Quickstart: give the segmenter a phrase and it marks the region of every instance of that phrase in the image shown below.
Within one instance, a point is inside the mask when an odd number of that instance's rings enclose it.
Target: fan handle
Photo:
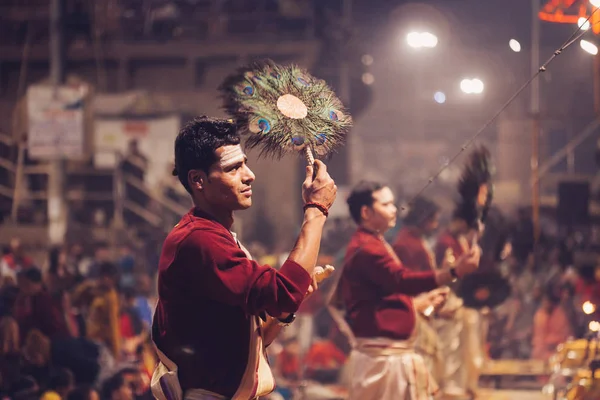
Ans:
[[[307,161],[307,165],[313,165],[315,161],[313,153],[310,147],[308,146],[306,146],[304,150],[306,159]]]

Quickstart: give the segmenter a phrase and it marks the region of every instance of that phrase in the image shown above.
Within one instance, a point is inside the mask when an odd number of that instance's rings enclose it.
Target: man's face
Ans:
[[[369,225],[380,232],[385,232],[396,225],[397,213],[397,208],[395,205],[395,199],[391,190],[387,187],[384,187],[377,191],[373,192],[373,205],[367,209],[363,217],[365,221],[368,221]]]
[[[211,203],[232,211],[247,209],[252,205],[252,195],[251,184],[255,179],[255,175],[249,168],[247,164],[247,157],[243,152],[240,145],[226,145],[218,148],[215,152],[219,160],[210,168],[207,181],[203,183],[202,187],[205,198]]]
[[[110,400],[133,400],[134,398],[133,392],[130,386],[126,381],[121,387],[112,394],[112,399]]]
[[[435,214],[428,219],[425,223],[423,227],[423,230],[424,234],[428,235],[432,235],[438,229],[439,225],[439,214],[437,211]]]
[[[30,296],[32,296],[36,294],[41,291],[41,284],[37,283],[31,281],[26,278],[20,278],[18,281],[19,288],[23,294]]]

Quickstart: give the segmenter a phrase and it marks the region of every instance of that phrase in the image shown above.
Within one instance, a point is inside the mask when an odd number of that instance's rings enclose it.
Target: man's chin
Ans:
[[[244,201],[239,204],[239,210],[245,210],[251,207],[252,205],[252,199],[245,199]]]

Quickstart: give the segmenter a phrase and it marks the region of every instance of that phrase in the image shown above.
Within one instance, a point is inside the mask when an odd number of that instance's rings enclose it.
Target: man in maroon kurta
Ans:
[[[273,339],[281,324],[289,324],[311,285],[323,227],[328,209],[335,199],[336,188],[323,163],[315,162],[316,175],[313,179],[313,165],[307,168],[303,191],[305,206],[304,222],[296,245],[279,271],[254,262],[230,230],[233,222],[233,211],[251,207],[251,184],[255,178],[246,161],[234,123],[200,116],[187,124],[178,135],[175,145],[175,174],[192,197],[195,207],[181,219],[165,240],[159,264],[159,299],[153,323],[153,336],[161,361],[153,378],[153,394],[160,399],[230,399],[249,400],[272,391],[275,384],[264,355],[264,348]]]
[[[464,307],[461,299],[452,292],[446,303],[438,314],[438,318],[434,321],[441,342],[442,356],[445,362],[442,380],[444,395],[457,397],[475,395],[477,390],[480,366],[482,358],[482,345],[480,335],[481,328],[479,324],[480,319],[477,311]],[[458,206],[454,212],[453,218],[449,225],[438,237],[434,249],[437,264],[440,265],[452,263],[469,252],[472,246],[472,231],[468,228],[477,222],[466,221],[470,219],[465,213],[463,208]]]
[[[429,399],[435,391],[435,384],[430,378],[421,357],[414,352],[412,338],[415,327],[415,314],[411,297],[435,289],[477,269],[479,254],[478,250],[460,260],[455,267],[433,271],[415,272],[404,267],[389,244],[383,239],[383,234],[395,225],[397,212],[393,194],[388,187],[372,182],[361,182],[354,189],[348,199],[350,214],[359,226],[348,246],[339,286],[346,313],[346,319],[352,332],[354,349],[351,358],[352,365],[356,366],[350,390],[350,398],[364,400],[386,398],[399,398],[411,400]],[[432,303],[440,300],[432,299]]]
[[[404,219],[404,225],[398,234],[393,246],[395,252],[403,265],[415,271],[420,271],[424,272],[436,269],[436,261],[433,252],[426,240],[430,236],[435,232],[439,224],[439,209],[435,203],[423,197],[419,196],[413,202],[408,213]]]
[[[467,239],[460,231],[449,228],[440,233],[438,237],[434,248],[436,263],[441,264],[448,260],[452,261],[454,259],[461,257],[470,247]]]
[[[437,229],[439,224],[439,207],[432,200],[419,196],[413,200],[408,212],[403,221],[404,225],[398,234],[393,246],[395,252],[403,265],[414,271],[433,271],[437,269],[435,257],[428,240]],[[439,339],[431,318],[436,308],[429,304],[427,299],[437,295],[437,291],[442,291],[442,288],[419,295],[413,299],[417,320],[415,335],[415,349],[424,359],[427,366],[437,383],[441,383],[442,373],[442,359]],[[447,296],[450,288],[445,287],[442,293]]]

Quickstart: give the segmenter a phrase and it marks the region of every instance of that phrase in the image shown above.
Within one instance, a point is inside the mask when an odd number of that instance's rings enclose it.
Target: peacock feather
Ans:
[[[260,147],[262,156],[281,158],[285,153],[303,151],[310,161],[313,152],[319,156],[325,156],[331,153],[344,142],[345,137],[352,125],[352,119],[342,103],[324,81],[316,78],[297,66],[281,66],[270,60],[263,60],[242,68],[226,78],[219,88],[224,100],[224,108],[235,120],[240,133],[247,136],[246,145],[251,148]]]
[[[486,147],[482,146],[473,151],[470,155],[465,165],[458,184],[458,191],[460,195],[460,199],[455,210],[454,215],[466,221],[469,227],[476,229],[479,221],[484,222],[487,215],[493,199],[493,184],[492,186],[493,167],[489,150]]]

